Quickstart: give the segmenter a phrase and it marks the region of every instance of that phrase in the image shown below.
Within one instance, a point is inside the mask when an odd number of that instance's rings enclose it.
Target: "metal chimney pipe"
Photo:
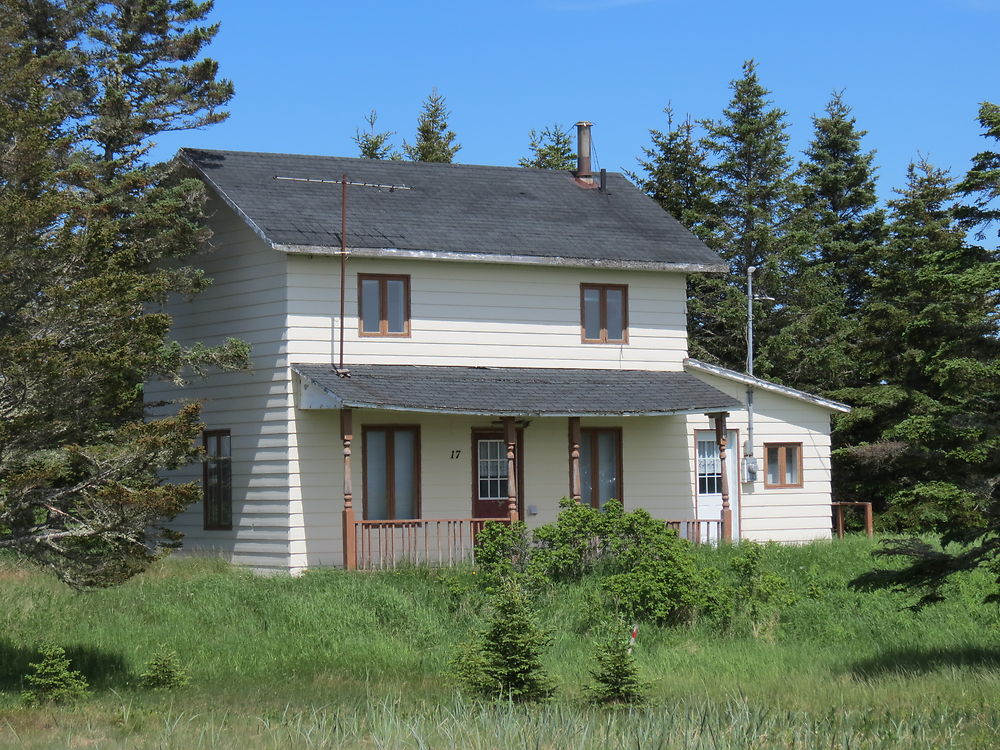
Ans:
[[[576,178],[585,181],[592,182],[591,157],[591,128],[593,123],[586,121],[576,122],[578,146]]]

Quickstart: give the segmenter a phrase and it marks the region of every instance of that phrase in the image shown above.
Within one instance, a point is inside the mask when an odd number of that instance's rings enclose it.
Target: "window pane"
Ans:
[[[416,485],[415,464],[416,434],[411,430],[399,430],[394,432],[394,478],[395,500],[395,518],[399,519],[416,518]]]
[[[388,517],[387,467],[386,436],[385,430],[371,430],[367,432],[366,447],[366,481],[365,504],[366,517],[371,520],[382,520]]]
[[[506,448],[504,441],[493,439],[483,439],[477,441],[479,482],[480,488],[480,499],[503,499],[507,497],[507,471]]]
[[[224,457],[228,457],[231,456],[230,447],[230,435],[227,433],[218,437],[217,455]]]
[[[596,340],[601,339],[600,302],[600,289],[584,288],[583,294],[584,338]]]
[[[789,445],[784,447],[785,453],[785,483],[790,484],[797,484],[800,482],[799,473],[799,446],[793,445]]]
[[[387,289],[387,305],[388,309],[387,316],[389,333],[405,333],[405,285],[403,281],[398,279],[390,279],[386,281]]]
[[[766,450],[766,462],[767,482],[774,485],[782,483],[779,473],[779,447],[775,446],[768,446]]]
[[[223,526],[231,526],[232,522],[232,502],[231,479],[231,462],[228,456],[229,437],[227,434],[222,440],[225,452],[225,457],[220,459],[218,468],[219,474],[219,523]]]
[[[617,434],[611,431],[602,431],[597,434],[598,450],[598,464],[599,504],[601,508],[611,498],[619,499],[620,493],[618,483],[618,447]]]
[[[586,432],[582,437],[580,456],[581,496],[582,502],[586,504],[592,504],[593,493],[592,480],[592,435]]]
[[[698,489],[699,495],[721,494],[721,461],[717,444],[713,438],[699,438],[697,442],[697,457]]]
[[[606,289],[607,329],[607,339],[610,341],[620,341],[624,339],[624,297],[622,289]]]
[[[363,279],[361,283],[361,303],[362,331],[366,333],[380,333],[380,306],[379,283],[378,279]]]

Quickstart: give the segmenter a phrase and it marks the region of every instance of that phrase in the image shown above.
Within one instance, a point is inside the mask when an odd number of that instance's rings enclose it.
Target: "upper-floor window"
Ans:
[[[786,487],[803,487],[802,476],[802,443],[767,443],[764,445],[765,451],[765,487],[781,488]]]
[[[203,468],[204,528],[208,530],[228,530],[232,528],[231,444],[230,430],[208,430],[203,433],[203,442],[206,455]]]
[[[594,284],[581,284],[581,307],[582,341],[586,343],[628,343],[627,296],[627,285]]]
[[[359,332],[361,336],[410,336],[410,305],[409,276],[401,275],[379,275],[359,274]]]

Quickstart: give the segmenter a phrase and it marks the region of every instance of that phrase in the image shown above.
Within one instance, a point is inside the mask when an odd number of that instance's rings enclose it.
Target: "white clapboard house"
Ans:
[[[177,339],[212,344],[233,336],[251,343],[253,371],[195,380],[179,394],[166,385],[150,384],[147,397],[203,399],[207,462],[179,475],[204,481],[204,502],[176,519],[188,549],[214,550],[256,569],[296,572],[314,566],[376,567],[402,560],[445,562],[464,558],[484,518],[520,518],[530,526],[552,521],[564,496],[597,506],[617,497],[627,509],[643,507],[694,541],[734,539],[801,541],[831,536],[829,417],[847,406],[687,358],[685,284],[687,274],[725,271],[721,259],[619,174],[591,175],[585,153],[575,172],[243,152],[183,150],[179,155],[210,189],[211,249],[199,260],[215,283],[197,298],[170,303]]]

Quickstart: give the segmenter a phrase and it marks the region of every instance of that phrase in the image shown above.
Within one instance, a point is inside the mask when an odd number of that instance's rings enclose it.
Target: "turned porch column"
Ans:
[[[513,417],[502,417],[505,444],[507,448],[507,457],[508,507],[508,516],[511,522],[519,520],[518,507],[516,461],[516,431]]]
[[[352,415],[352,410],[344,407],[340,412],[343,448],[344,476],[343,499],[343,550],[344,568],[348,570],[355,570],[357,566],[355,515],[353,505],[352,478],[352,442],[353,438]]]
[[[720,412],[707,415],[714,420],[716,441],[718,446],[720,460],[722,509],[721,513],[722,531],[721,535],[723,541],[732,541],[733,537],[732,518],[732,511],[730,505],[730,491],[728,479],[727,454],[727,429],[726,420],[729,414],[725,412]]]
[[[577,503],[582,502],[582,495],[580,465],[581,447],[581,430],[579,417],[569,417],[569,449],[570,471],[570,497]]]

